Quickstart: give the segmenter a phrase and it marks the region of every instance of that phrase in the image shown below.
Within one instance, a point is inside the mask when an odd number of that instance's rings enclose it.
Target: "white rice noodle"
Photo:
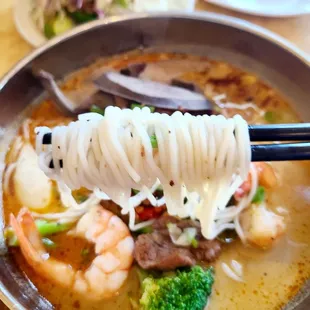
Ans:
[[[60,222],[61,223],[71,223],[76,221],[83,215],[92,207],[97,204],[99,204],[101,199],[97,198],[96,194],[91,194],[89,198],[84,202],[80,204],[74,203],[65,211],[60,213],[40,213],[32,212],[32,215],[36,218],[44,219],[53,221],[56,220]],[[62,190],[63,189],[61,189],[60,194]]]
[[[240,282],[244,282],[244,281],[241,276],[237,275],[236,272],[231,269],[226,263],[222,262],[221,266],[222,268],[222,269],[227,276],[235,281]]]
[[[219,108],[224,109],[232,109],[243,110],[252,109],[256,111],[260,116],[263,116],[264,115],[264,111],[258,107],[258,106],[253,103],[248,103],[238,104],[230,102],[224,102],[222,101],[227,99],[227,98],[225,94],[219,94],[221,95],[217,95],[212,98],[215,103]]]
[[[243,267],[240,263],[235,260],[232,260],[231,263],[231,265],[236,274],[240,277],[244,276],[243,275]]]
[[[159,204],[153,195],[155,183],[161,183],[166,197],[161,202],[165,201],[168,213],[173,216],[197,218],[201,223],[204,238],[211,239],[225,229],[233,229],[232,220],[245,208],[249,198],[244,198],[236,208],[236,212],[225,207],[235,190],[248,176],[251,158],[250,142],[247,123],[238,115],[230,119],[226,119],[222,116],[193,116],[187,113],[176,112],[169,116],[165,114],[151,113],[149,108],[121,109],[109,106],[106,110],[104,117],[95,113],[88,113],[80,116],[78,121],[71,123],[67,126],[58,126],[52,130],[45,127],[36,128],[37,136],[37,150],[42,170],[51,178],[63,182],[72,190],[85,187],[92,191],[98,188],[122,208],[122,213],[130,215],[130,229],[135,228],[135,206],[146,198],[154,205]],[[42,146],[42,138],[46,132],[52,132],[52,145]],[[225,214],[226,221],[219,226],[216,222],[219,213]],[[155,134],[159,148],[153,149],[150,137]],[[139,190],[139,194],[131,197],[131,188]],[[53,158],[54,170],[48,167]],[[184,197],[189,197],[188,203],[184,204]],[[63,169],[59,163],[61,159],[63,163]]]
[[[282,215],[290,214],[288,213],[290,212],[286,209],[280,206],[276,208],[277,213],[281,214]]]
[[[242,211],[251,205],[251,202],[257,190],[258,186],[258,175],[255,166],[251,164],[250,168],[251,180],[251,188],[249,194],[243,198],[239,201],[237,206],[229,206],[223,210],[218,212],[216,218],[218,225],[222,225],[222,227],[225,225],[231,225],[225,229],[235,229],[240,239],[245,243],[246,241],[245,235],[243,231],[239,222],[239,217]],[[233,222],[233,224],[229,223]]]

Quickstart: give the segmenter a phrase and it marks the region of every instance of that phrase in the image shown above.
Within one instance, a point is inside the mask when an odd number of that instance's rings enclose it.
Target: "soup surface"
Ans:
[[[242,243],[238,238],[232,242],[222,245],[223,249],[218,259],[210,264],[215,267],[215,280],[208,308],[212,310],[229,309],[259,309],[279,309],[293,297],[310,275],[310,205],[310,162],[278,162],[271,164],[278,180],[277,186],[266,190],[266,206],[276,214],[283,217],[286,225],[286,232],[277,238],[271,248],[263,249]],[[213,61],[205,58],[175,54],[145,54],[140,51],[107,59],[101,59],[90,66],[70,75],[62,86],[64,92],[77,90],[94,75],[106,68],[121,69],[135,63],[155,63],[167,61],[167,65],[159,69],[163,80],[169,75],[194,84],[202,90],[206,97],[215,102],[215,112],[229,117],[239,113],[250,123],[292,123],[300,121],[296,113],[280,95],[252,74],[246,73],[225,63]],[[131,269],[128,278],[116,297],[107,300],[91,301],[85,296],[81,296],[41,278],[33,268],[28,265],[18,247],[9,248],[21,269],[44,297],[57,309],[134,309],[138,302],[140,291],[140,284],[135,263]],[[14,170],[8,177],[8,172],[17,159],[16,144],[29,142],[35,147],[34,127],[39,126],[47,126],[51,127],[62,124],[68,124],[72,119],[66,117],[58,111],[51,100],[47,99],[35,107],[18,131],[18,135],[12,143],[6,157],[7,164],[4,183],[7,182],[7,189],[4,193],[4,209],[6,222],[9,226],[9,213],[17,214],[23,205],[18,197],[14,177]],[[50,255],[69,264],[74,268],[84,270],[88,267],[95,255],[92,246],[82,239],[68,236],[67,231],[49,237],[57,246],[48,250]],[[234,260],[243,266],[242,282],[233,281],[223,270],[223,263],[229,264]],[[65,210],[61,203],[55,182],[53,184],[53,196],[47,207],[36,212],[61,212]],[[75,191],[74,196],[79,203],[90,194],[86,189]],[[116,207],[113,202],[103,201],[102,206],[113,211]],[[86,248],[87,258],[83,255]]]

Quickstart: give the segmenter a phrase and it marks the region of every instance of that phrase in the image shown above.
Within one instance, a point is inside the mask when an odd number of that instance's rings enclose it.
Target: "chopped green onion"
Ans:
[[[88,248],[83,248],[81,251],[81,255],[84,259],[85,258],[90,254],[90,252]]]
[[[252,203],[262,203],[264,201],[265,197],[265,191],[264,187],[260,186],[257,189],[257,190],[252,200]]]
[[[130,109],[138,108],[142,109],[144,107],[148,107],[150,109],[151,113],[154,113],[155,111],[155,107],[151,106],[147,106],[140,104],[136,103],[132,103],[130,107]]]
[[[48,222],[44,220],[36,220],[35,223],[40,234],[43,237],[51,235],[69,230],[73,224],[54,222]],[[18,240],[14,231],[12,227],[9,227],[5,229],[4,235],[7,241],[8,246],[17,246],[19,245]]]
[[[265,111],[264,117],[267,122],[271,123],[275,123],[277,119],[276,114],[276,113],[271,111],[267,111],[266,113]]]
[[[132,189],[133,194],[135,195],[139,193],[141,191],[134,189]]]
[[[152,148],[158,148],[158,144],[157,139],[155,135],[155,134],[151,136],[150,135],[150,139],[152,146]]]
[[[96,113],[100,114],[104,116],[105,112],[105,110],[100,108],[101,107],[95,106],[97,105],[92,105],[90,109],[90,112]]]
[[[88,196],[84,195],[78,193],[78,194],[73,195],[76,201],[76,202],[81,203],[85,202],[88,198]]]
[[[193,248],[198,248],[198,243],[197,239],[193,238],[191,241],[191,244]]]
[[[138,234],[148,234],[153,232],[153,227],[151,226],[148,226],[144,227],[136,231]]]
[[[43,239],[42,237],[42,241],[45,246],[49,249],[53,249],[57,247],[56,243],[54,242],[50,239],[44,237]]]
[[[36,220],[35,222],[39,232],[42,237],[46,236],[51,235],[69,230],[72,226],[72,224],[66,223],[53,222],[49,222],[44,220]]]
[[[157,191],[163,192],[163,188],[162,185],[159,185],[156,190]]]

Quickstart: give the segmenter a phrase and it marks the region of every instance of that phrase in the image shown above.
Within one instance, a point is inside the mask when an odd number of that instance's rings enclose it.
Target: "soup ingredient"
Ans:
[[[140,104],[136,103],[132,103],[130,106],[131,109],[138,108],[142,109],[145,105]],[[148,107],[153,114],[155,111],[155,107],[148,106]]]
[[[18,159],[16,168],[13,180],[14,184],[14,188],[18,199],[21,205],[33,210],[41,210],[46,208],[51,203],[52,195],[52,183],[49,179],[39,167],[38,162],[38,157],[34,150],[30,144],[26,143],[23,147],[21,151]]]
[[[53,130],[45,128],[36,128],[37,136],[37,146],[42,162],[41,167],[51,178],[64,181],[72,190],[84,187],[92,191],[98,187],[122,208],[123,215],[129,213],[130,217],[129,227],[135,229],[135,207],[130,200],[132,187],[145,194],[153,206],[157,203],[151,188],[159,180],[163,188],[168,214],[183,218],[190,217],[200,219],[203,236],[208,239],[213,239],[226,228],[233,229],[235,224],[215,220],[219,211],[226,212],[226,205],[238,187],[248,176],[251,153],[247,122],[237,115],[232,119],[226,119],[222,116],[211,116],[205,115],[196,117],[186,113],[176,112],[170,116],[165,114],[153,113],[146,107],[142,109],[120,109],[116,107],[107,107],[104,118],[96,113],[81,114],[77,122],[73,122],[68,126],[55,127]],[[41,131],[52,136],[52,145],[45,145],[45,149],[42,153],[42,136]],[[155,134],[158,148],[154,150],[149,137]],[[50,169],[51,159],[53,160],[54,169]],[[183,204],[186,196],[188,203]]]
[[[183,230],[176,225],[177,224],[169,223],[168,225],[168,229],[170,237],[173,243],[180,246],[189,246],[193,244],[197,244],[192,240],[196,240],[195,238],[197,234],[197,229],[194,227],[190,227],[186,228],[182,231]]]
[[[255,162],[255,167],[258,173],[259,183],[261,185],[268,189],[273,188],[276,186],[277,186],[277,178],[275,172],[273,168],[270,164],[263,162],[257,162],[256,164]]]
[[[104,109],[102,109],[99,107],[95,105],[92,105],[90,109],[90,113],[91,112],[100,114],[104,116]]]
[[[278,238],[285,232],[286,226],[283,217],[278,215],[267,209],[265,204],[258,205],[253,205],[242,213],[240,217],[240,223],[245,235],[246,240],[252,244],[261,248],[270,248],[276,240]]]
[[[252,200],[252,203],[262,203],[265,199],[265,191],[264,187],[260,186],[257,189],[256,193]]]
[[[37,229],[39,233],[42,237],[48,236],[59,233],[69,230],[72,226],[73,225],[66,223],[54,222],[50,222],[43,220],[39,219],[34,221]],[[16,234],[15,233],[13,229],[10,226],[5,229],[4,234],[5,237],[8,245],[11,246],[17,246],[19,245]]]
[[[56,243],[51,240],[52,239],[46,238],[42,238],[42,242],[45,247],[49,249],[53,249],[57,247]]]
[[[134,255],[138,263],[143,269],[152,270],[173,270],[179,267],[194,266],[199,261],[209,262],[217,259],[221,252],[221,242],[217,240],[208,241],[202,237],[200,225],[198,221],[186,220],[181,220],[171,216],[162,216],[153,223],[153,230],[151,233],[139,235],[136,241]],[[172,240],[167,226],[171,226],[172,225],[183,231],[189,228],[196,231],[195,239],[186,245],[181,246],[174,243]]]
[[[244,282],[243,277],[242,279],[243,273],[243,268],[241,264],[234,260],[232,260],[231,263],[231,267],[227,264],[223,262],[221,265],[224,272],[228,277],[238,282]]]
[[[140,300],[140,304],[144,310],[203,310],[211,293],[212,287],[214,280],[213,271],[212,267],[206,270],[199,266],[195,266],[189,270],[183,271],[177,271],[175,276],[169,276],[156,279],[152,277],[147,277],[142,283],[143,294]]]
[[[71,289],[89,299],[94,299],[98,300],[110,297],[116,295],[127,278],[129,269],[133,261],[133,256],[134,242],[126,225],[115,215],[99,206],[95,206],[80,219],[70,234],[74,236],[84,238],[89,242],[94,244],[96,256],[89,267],[85,271],[79,270],[75,270],[68,264],[52,258],[44,247],[34,221],[29,211],[23,209],[16,219],[11,213],[11,224],[16,234],[19,241],[21,250],[28,264],[41,276],[65,288]]]
[[[195,111],[212,110],[210,103],[203,95],[186,89],[148,80],[144,80],[137,78],[123,75],[117,72],[106,72],[95,80],[95,84],[103,91],[106,93],[121,97],[133,101],[138,102],[158,108],[177,110],[177,109],[182,108],[186,110],[197,110]]]
[[[270,164],[263,162],[254,162],[256,163],[252,163],[253,168],[257,171],[258,182],[262,187],[270,189],[276,187],[278,182],[277,179],[275,172],[273,168]],[[249,174],[247,179],[236,191],[234,195],[234,198],[238,201],[242,198],[247,194],[249,193],[252,187],[252,179],[250,174]],[[258,195],[262,198],[263,193],[263,189],[260,189]]]

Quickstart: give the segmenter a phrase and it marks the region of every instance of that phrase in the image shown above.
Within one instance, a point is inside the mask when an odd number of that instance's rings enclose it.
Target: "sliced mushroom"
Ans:
[[[116,72],[111,71],[103,74],[101,77],[95,80],[96,85],[104,92],[112,94],[123,98],[159,108],[174,110],[182,109],[190,111],[195,111],[212,110],[212,104],[201,94],[177,87],[157,82],[126,76]]]

